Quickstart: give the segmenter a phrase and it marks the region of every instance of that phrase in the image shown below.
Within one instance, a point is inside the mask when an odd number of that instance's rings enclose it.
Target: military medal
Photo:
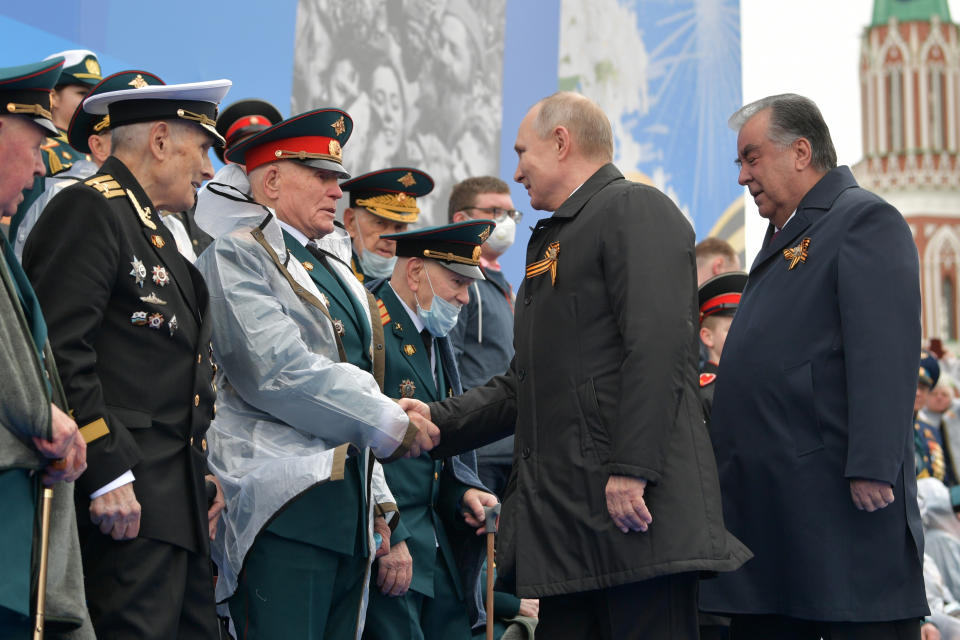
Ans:
[[[333,324],[334,328],[338,336],[344,336],[345,332],[345,328],[343,322],[337,318],[333,318]]]
[[[302,264],[304,268],[308,271],[313,271],[314,269],[314,264],[308,261],[303,261]]]
[[[151,236],[151,242],[156,248],[160,249],[165,246],[165,242],[162,236],[156,234]]]
[[[786,249],[782,252],[785,259],[789,261],[790,263],[788,270],[792,270],[799,263],[805,263],[808,255],[808,249],[811,240],[810,237],[805,237],[800,244],[792,248]]]
[[[164,317],[159,313],[154,313],[149,315],[147,321],[150,328],[159,330],[164,322]]]
[[[155,293],[151,292],[148,296],[141,296],[140,299],[142,301],[148,303],[160,305],[165,305],[168,303],[157,296]]]
[[[168,327],[171,338],[178,327],[178,322],[174,314],[170,319],[168,323]]]
[[[131,323],[135,326],[144,326],[148,323],[146,311],[137,311],[132,314],[131,319]]]
[[[135,278],[135,283],[142,288],[145,279],[147,275],[146,269],[142,261],[140,261],[134,254],[133,259],[130,263],[133,268],[129,274]]]
[[[405,379],[401,381],[399,386],[400,394],[401,398],[410,398],[414,397],[416,389],[415,383],[409,379]]]
[[[151,276],[154,283],[161,287],[168,285],[170,281],[169,275],[165,267],[158,265],[152,268],[153,275]]]
[[[413,356],[416,352],[416,348],[411,344],[405,344],[402,348],[404,353],[408,356]]]

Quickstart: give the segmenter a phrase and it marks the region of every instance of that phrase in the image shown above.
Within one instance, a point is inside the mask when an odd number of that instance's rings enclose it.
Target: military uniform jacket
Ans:
[[[476,622],[480,607],[473,607],[474,591],[479,596],[479,571],[482,560],[481,540],[464,522],[460,507],[462,496],[471,487],[488,492],[477,476],[475,455],[471,453],[442,460],[434,460],[426,453],[415,459],[400,460],[385,467],[384,472],[401,514],[401,519],[391,538],[391,544],[405,540],[413,560],[413,576],[410,589],[430,597],[434,596],[434,572],[445,570],[437,561],[437,546],[459,592],[455,595],[470,602],[470,622]],[[392,398],[412,397],[425,402],[438,401],[448,396],[461,394],[459,375],[448,338],[434,339],[435,362],[439,364],[435,383],[428,353],[413,321],[388,282],[384,281],[373,293],[378,297],[386,354],[384,392]]]
[[[597,170],[551,217],[537,222],[527,249],[528,275],[518,293],[515,320],[515,357],[509,373],[458,397],[430,405],[442,442],[430,455],[446,455],[505,435],[516,426],[513,473],[504,497],[499,539],[498,572],[508,587],[514,579],[520,597],[539,597],[606,588],[679,572],[736,569],[750,553],[724,529],[714,457],[702,417],[697,385],[697,305],[693,230],[674,204],[656,189],[627,181],[610,163]],[[648,532],[624,535],[615,526],[606,507],[605,487],[610,474],[643,477],[649,481],[644,497],[654,519]]]
[[[713,402],[718,370],[719,368],[717,364],[706,360],[702,366],[699,378],[700,396],[705,422],[709,425]]]
[[[718,462],[726,523],[756,554],[741,570],[701,583],[701,606],[708,611],[781,615],[814,620],[847,621],[884,621],[927,615],[922,575],[923,542],[914,471],[912,413],[920,355],[920,300],[917,250],[908,227],[898,211],[878,197],[860,188],[846,166],[830,170],[802,199],[794,216],[771,242],[772,226],[754,263],[724,347],[710,427]],[[855,508],[848,483],[855,477],[891,484],[896,500],[886,508],[871,513]]]
[[[205,321],[208,302],[207,289],[200,274],[177,253],[176,245],[144,191],[121,161],[111,156],[94,177],[64,189],[52,200],[25,245],[23,264],[36,289],[49,329],[50,339],[67,396],[77,422],[92,441],[88,444],[88,468],[77,482],[78,511],[86,513],[90,495],[131,468],[136,478],[133,487],[142,508],[140,536],[175,544],[192,551],[206,552],[208,545],[204,475],[206,471],[204,437],[212,415],[214,396],[209,326]],[[87,517],[80,517],[80,526],[92,526]]]

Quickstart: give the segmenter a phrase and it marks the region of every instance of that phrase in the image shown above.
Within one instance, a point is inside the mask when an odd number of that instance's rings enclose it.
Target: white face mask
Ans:
[[[355,218],[359,243],[361,248],[358,252],[358,258],[360,265],[361,271],[365,274],[373,278],[387,278],[391,277],[397,260],[397,256],[389,257],[385,257],[374,251],[367,251],[364,246],[364,236],[360,224],[360,216],[358,212]]]
[[[457,323],[460,306],[447,301],[436,294],[431,282],[429,271],[425,263],[424,268],[431,291],[433,295],[430,309],[423,309],[418,298],[414,293],[417,303],[417,314],[427,330],[435,337],[445,337]]]
[[[509,217],[505,217],[504,221],[496,223],[496,227],[484,244],[499,255],[505,252],[514,243],[516,227],[516,224],[513,219]]]

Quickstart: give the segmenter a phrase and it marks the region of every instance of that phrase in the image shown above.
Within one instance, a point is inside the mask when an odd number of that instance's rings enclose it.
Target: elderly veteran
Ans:
[[[376,587],[372,585],[365,637],[384,639],[470,639],[472,624],[482,625],[485,618],[481,603],[479,572],[482,561],[482,542],[471,529],[483,524],[483,507],[496,505],[497,499],[482,484],[476,472],[476,455],[472,452],[435,461],[425,454],[415,459],[399,461],[384,468],[387,481],[396,498],[402,518],[391,539],[391,552],[378,560]],[[469,286],[484,276],[479,267],[480,248],[496,224],[484,219],[384,236],[395,244],[398,261],[390,280],[381,282],[373,291],[378,298],[386,352],[385,392],[395,398],[416,398],[427,403],[463,393],[455,357],[447,335],[456,324],[459,312],[469,299]],[[412,576],[406,569],[406,560],[412,557]]]
[[[46,637],[93,638],[93,632],[85,606],[72,483],[86,467],[86,447],[75,422],[65,412],[67,407],[48,340],[46,325],[32,287],[4,236],[0,234],[3,256],[0,260],[0,371],[4,371],[0,392],[0,494],[5,513],[0,533],[0,629],[12,636],[27,637],[33,627],[32,588],[36,584],[38,565],[30,560],[37,557],[41,491],[41,476],[35,472],[46,468],[42,483],[53,486],[46,590],[45,621]],[[59,75],[63,59],[0,69],[0,103],[6,106],[0,114],[0,213],[12,213],[35,177],[44,173],[40,148],[46,135],[56,130],[50,119],[50,90]],[[55,468],[50,460],[63,459]]]
[[[395,242],[381,236],[385,234],[406,232],[408,225],[417,221],[420,210],[416,199],[430,193],[434,185],[432,178],[420,170],[404,167],[378,170],[362,175],[341,184],[341,190],[350,193],[350,205],[344,212],[344,225],[351,236],[353,249],[351,265],[358,280],[366,284],[372,280],[390,278],[396,263]]]
[[[112,154],[93,177],[65,188],[52,200],[25,245],[23,264],[35,287],[50,329],[50,337],[67,397],[88,442],[88,470],[77,483],[80,533],[89,608],[98,635],[105,637],[170,638],[217,638],[208,541],[223,503],[219,495],[208,505],[205,436],[214,407],[207,289],[199,273],[182,258],[156,211],[181,209],[191,205],[200,182],[213,176],[208,149],[221,141],[213,126],[218,103],[231,84],[227,79],[181,85],[160,85],[107,92],[88,98],[82,106],[90,114],[110,117]]]
[[[70,167],[46,178],[44,191],[37,197],[26,211],[16,230],[14,249],[16,256],[21,259],[26,240],[47,205],[62,189],[94,174],[111,154],[109,115],[94,115],[85,111],[81,103],[77,107],[66,130],[66,135],[72,148],[86,155],[74,161]],[[114,91],[164,84],[160,78],[146,71],[121,71],[105,78],[90,90],[88,97]]]
[[[345,176],[341,151],[353,128],[348,114],[336,109],[318,109],[290,118],[251,137],[226,152],[229,163],[199,195],[197,222],[216,239],[196,262],[211,288],[214,354],[218,364],[217,384],[221,391],[211,435],[211,464],[224,483],[228,509],[213,550],[219,568],[218,599],[226,602],[238,637],[358,638],[362,632],[370,567],[375,555],[389,551],[390,527],[396,525],[396,507],[377,459],[389,461],[433,448],[436,427],[416,415],[411,418],[381,391],[384,349],[382,329],[374,302],[349,268],[350,246],[348,233],[334,224],[339,178]]]

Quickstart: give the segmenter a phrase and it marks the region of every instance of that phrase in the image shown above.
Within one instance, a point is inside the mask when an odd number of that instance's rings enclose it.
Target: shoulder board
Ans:
[[[384,326],[388,324],[391,319],[389,314],[382,300],[377,298],[377,303],[380,315],[381,321]]]
[[[705,387],[712,383],[717,379],[717,375],[713,373],[701,373],[699,377],[699,381],[700,387]]]
[[[110,174],[104,174],[95,176],[85,181],[84,184],[93,188],[100,192],[102,196],[108,199],[125,195],[125,191],[117,181]]]

